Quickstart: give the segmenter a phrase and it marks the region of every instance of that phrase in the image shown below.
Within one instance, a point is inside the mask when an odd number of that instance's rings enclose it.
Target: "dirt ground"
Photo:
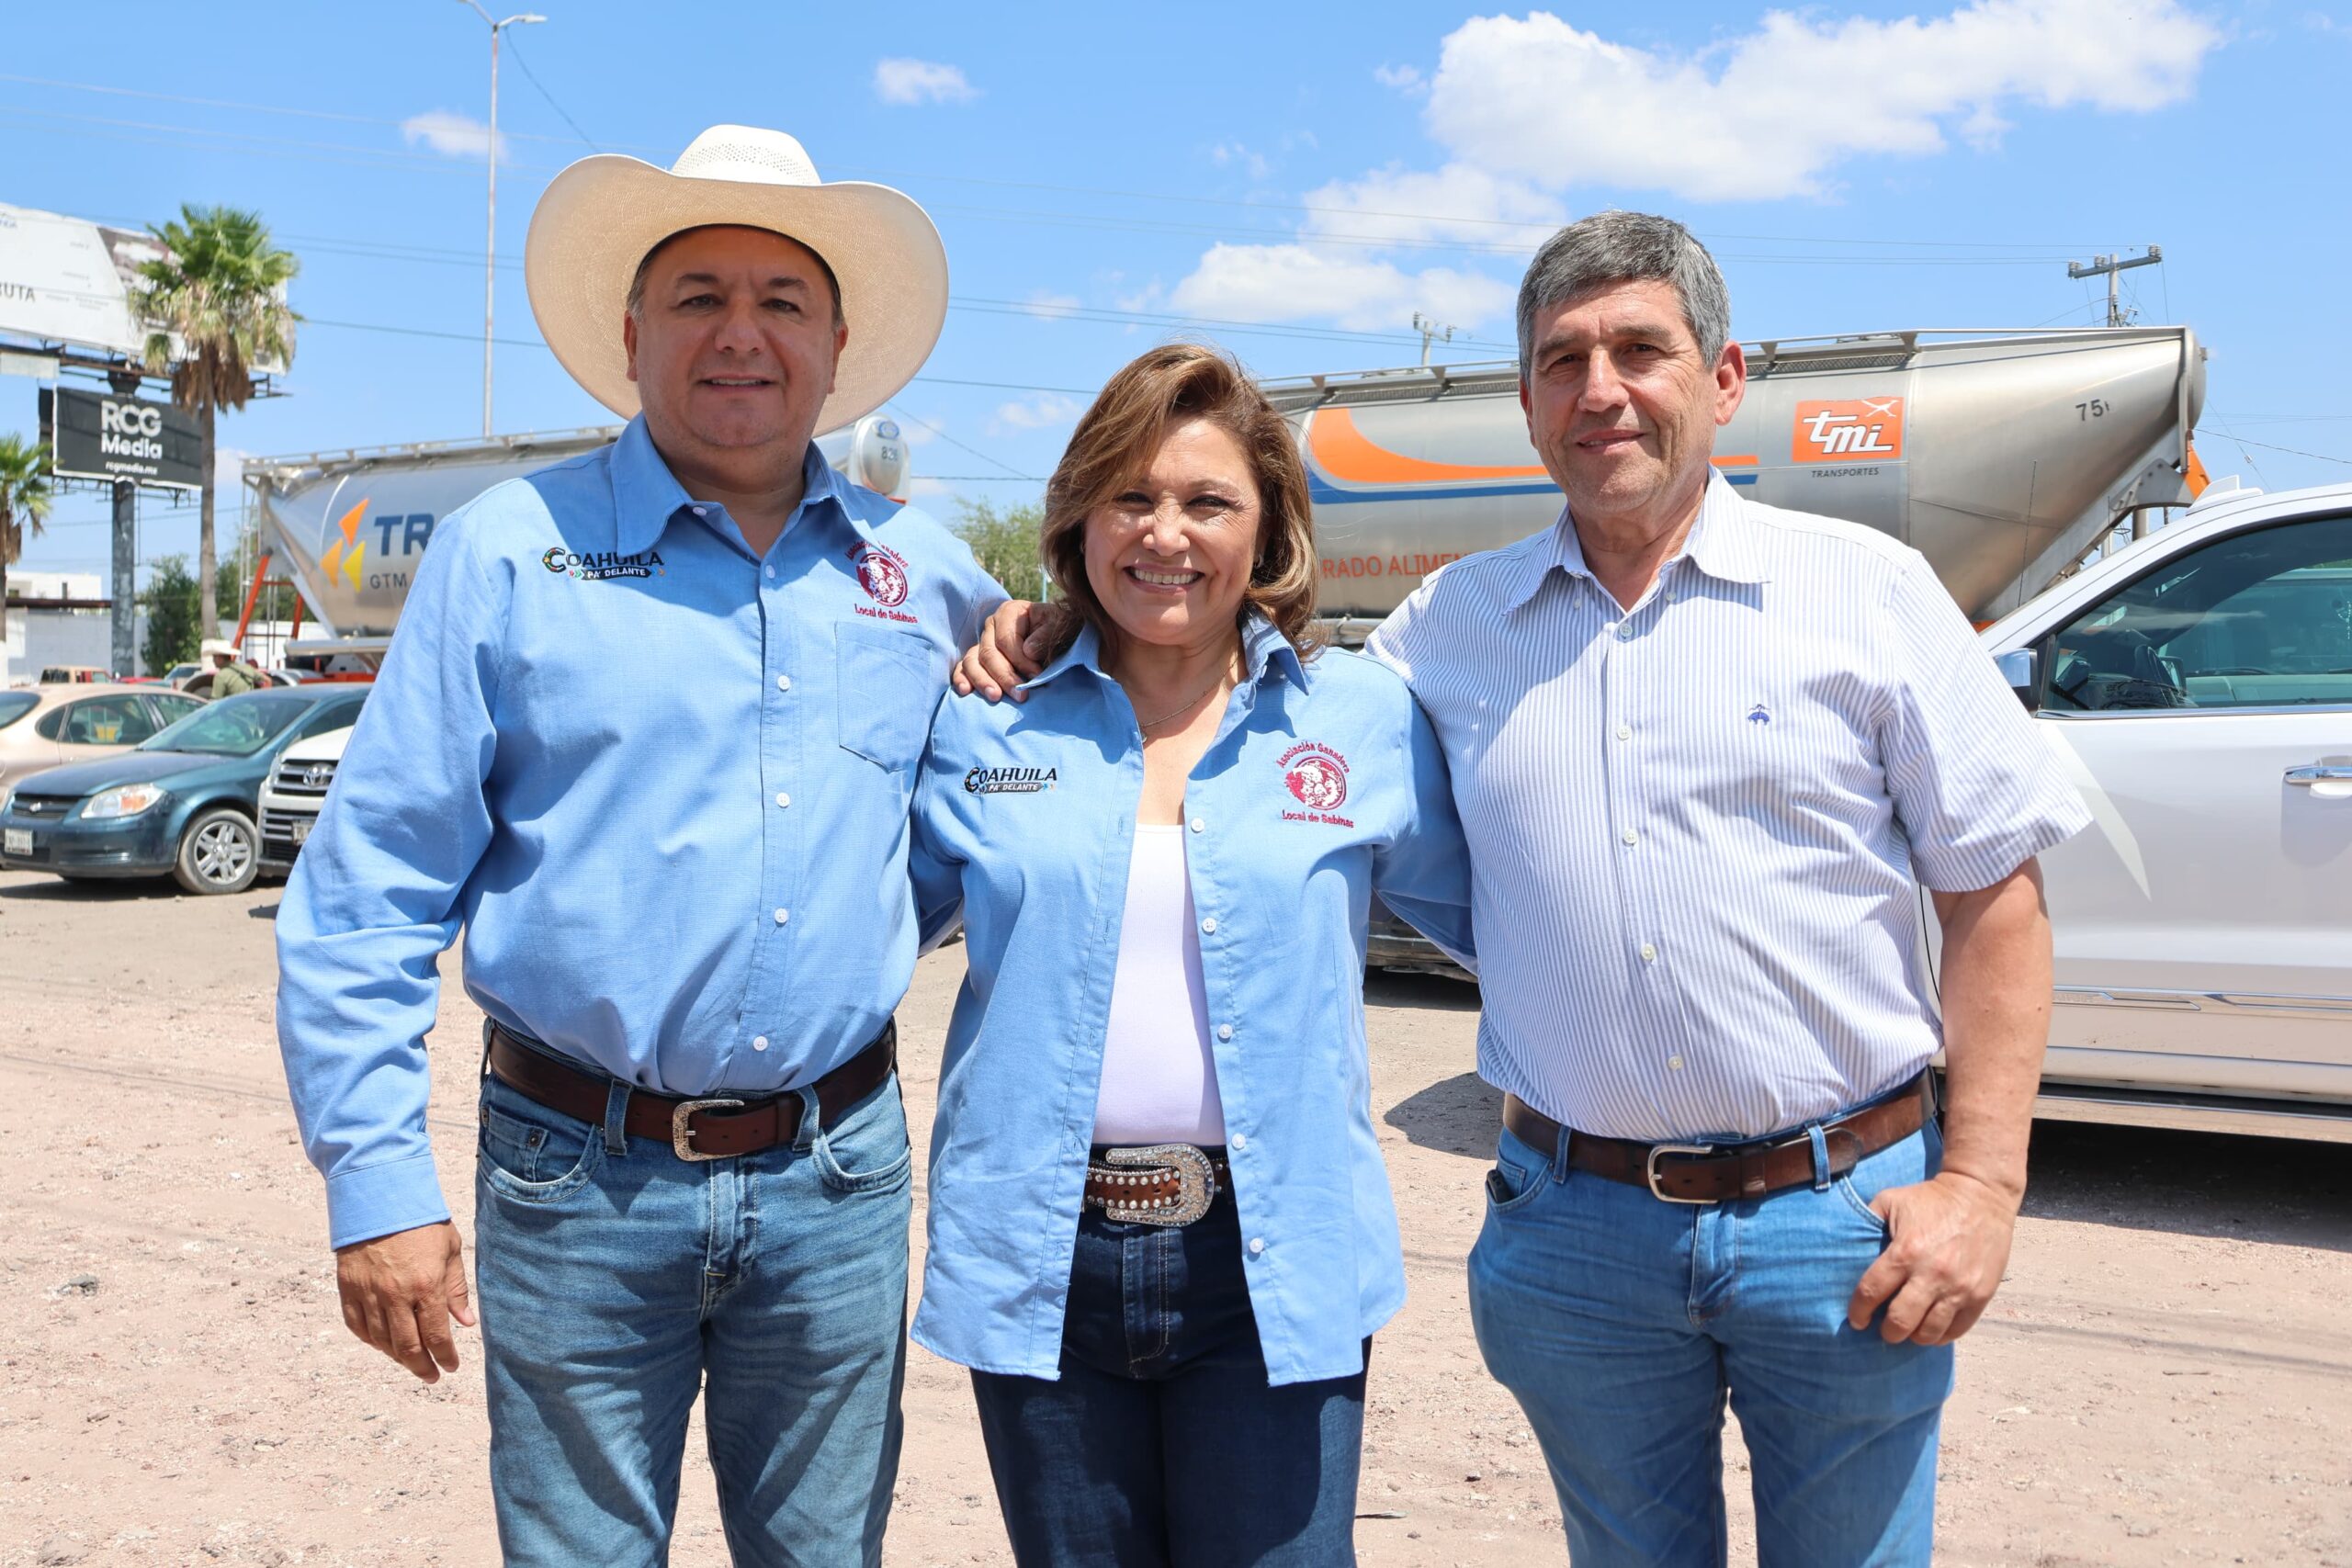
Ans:
[[[158,887],[71,888],[48,876],[0,874],[0,1564],[472,1564],[494,1562],[479,1363],[426,1389],[347,1336],[337,1314],[320,1184],[297,1146],[272,1032],[274,886],[220,900]],[[2352,1564],[2352,1150],[2262,1141],[2044,1124],[2009,1280],[1986,1321],[1963,1345],[1943,1444],[1938,1560],[1956,1564]],[[1374,1092],[1405,1231],[1412,1301],[1374,1357],[1358,1546],[1367,1565],[1513,1564],[1564,1556],[1541,1460],[1513,1404],[1483,1372],[1467,1323],[1462,1262],[1478,1226],[1496,1100],[1472,1075],[1476,992],[1442,979],[1382,979],[1373,986]],[[962,1372],[914,1348],[906,1393],[909,1437],[887,1557],[896,1566],[1009,1562]],[[470,1235],[471,1088],[479,1021],[450,964],[437,1041],[434,1133],[459,1223]],[[923,1147],[939,1046],[962,960],[957,947],[925,961],[900,1016],[915,1139]],[[693,1568],[727,1562],[699,1437],[691,1447],[673,1562]],[[1729,1452],[1737,1561],[1754,1561],[1737,1444]]]

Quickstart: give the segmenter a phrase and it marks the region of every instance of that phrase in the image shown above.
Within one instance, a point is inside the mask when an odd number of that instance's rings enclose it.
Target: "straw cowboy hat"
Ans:
[[[572,163],[547,188],[534,211],[526,245],[526,276],[531,303],[542,335],[566,370],[599,401],[626,418],[639,412],[639,389],[628,378],[621,329],[628,288],[641,261],[659,243],[684,230],[707,225],[741,225],[785,234],[821,256],[838,279],[849,338],[815,430],[820,434],[851,424],[900,390],[925,361],[942,329],[948,288],[944,251],[934,224],[914,200],[889,186],[860,182],[823,183],[798,141],[780,131],[719,124],[699,134],[667,172],[631,156],[595,155]]]

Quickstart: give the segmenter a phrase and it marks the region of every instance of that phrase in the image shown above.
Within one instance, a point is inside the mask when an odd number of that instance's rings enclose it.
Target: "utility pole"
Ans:
[[[137,673],[135,570],[136,562],[136,485],[131,479],[117,478],[112,483],[110,664],[116,679]],[[119,397],[134,396],[140,389],[142,378],[136,372],[109,372],[109,389]],[[217,637],[216,627],[202,627],[202,637]]]
[[[2109,328],[2128,325],[2128,314],[2120,305],[2118,295],[2118,278],[2120,271],[2160,263],[2163,259],[2161,246],[2151,244],[2143,256],[2124,260],[2119,254],[2097,254],[2090,265],[2069,262],[2067,274],[2072,280],[2103,276],[2107,278],[2107,324]]]
[[[501,34],[507,27],[545,22],[545,16],[524,12],[498,21],[476,0],[460,0],[481,17],[491,28],[491,72],[487,153],[488,170],[488,212],[485,259],[485,304],[482,434],[486,438],[492,434],[492,405],[493,328],[495,285],[495,216],[496,177],[499,152],[497,130],[498,81]]]
[[[1453,326],[1442,324],[1416,310],[1412,318],[1413,328],[1421,336],[1420,365],[1426,367],[1430,363],[1431,339],[1450,343],[1455,330]]]

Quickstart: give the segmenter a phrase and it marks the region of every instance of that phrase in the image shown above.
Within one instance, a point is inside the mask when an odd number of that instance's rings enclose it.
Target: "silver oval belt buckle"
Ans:
[[[1167,1226],[1184,1226],[1205,1215],[1217,1192],[1216,1182],[1208,1156],[1196,1146],[1178,1143],[1136,1148],[1118,1148],[1104,1152],[1103,1162],[1114,1167],[1172,1169],[1178,1176],[1179,1192],[1173,1201],[1164,1199],[1139,1199],[1131,1203],[1114,1198],[1104,1201],[1105,1217],[1124,1222]]]

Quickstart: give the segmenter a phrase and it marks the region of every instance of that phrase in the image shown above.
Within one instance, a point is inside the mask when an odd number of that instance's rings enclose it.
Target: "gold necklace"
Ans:
[[[1194,707],[1216,687],[1224,682],[1232,672],[1233,661],[1229,655],[1227,661],[1213,675],[1212,680],[1182,703],[1148,719],[1138,718],[1138,731],[1145,731]]]

